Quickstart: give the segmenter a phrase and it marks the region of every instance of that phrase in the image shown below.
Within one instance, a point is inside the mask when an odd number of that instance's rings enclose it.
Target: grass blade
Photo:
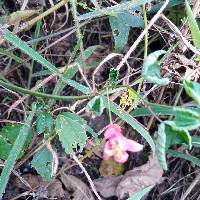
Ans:
[[[200,159],[197,158],[193,156],[180,152],[173,150],[171,150],[171,149],[167,151],[168,154],[172,156],[177,158],[181,158],[191,162],[195,164],[200,167]]]
[[[31,112],[22,128],[21,128],[18,136],[12,148],[8,157],[8,158],[5,163],[5,167],[4,167],[0,177],[0,199],[2,198],[3,194],[5,191],[6,186],[10,175],[15,163],[17,158],[20,153],[21,149],[22,149],[29,132],[30,126],[31,128],[31,123],[34,116],[34,114],[36,110],[36,104],[34,104],[34,105]]]
[[[192,35],[192,39],[195,46],[196,47],[199,49],[200,49],[200,32],[196,19],[195,21],[195,17],[192,10],[191,9],[189,4],[187,0],[185,0],[186,10],[188,18],[188,21],[190,29]]]
[[[64,82],[82,92],[86,94],[91,92],[91,90],[87,87],[83,85],[78,83],[75,81],[68,79],[64,77],[63,78],[62,72],[61,74],[58,68],[57,68],[52,64],[44,58],[38,53],[26,44],[27,43],[23,41],[18,37],[8,30],[4,31],[4,39],[5,39],[21,50],[28,55],[47,68],[53,73],[55,73],[60,77],[62,78],[63,82]]]

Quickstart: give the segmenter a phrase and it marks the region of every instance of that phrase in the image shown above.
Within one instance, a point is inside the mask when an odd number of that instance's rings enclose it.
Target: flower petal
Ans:
[[[121,133],[121,129],[120,126],[119,126],[116,124],[112,124],[108,125],[106,130],[104,134],[104,136],[107,140],[108,139],[117,135],[124,135]]]
[[[122,151],[120,156],[116,154],[114,154],[114,160],[120,163],[124,163],[128,160],[128,156],[129,156],[127,152],[123,151]]]
[[[104,148],[103,157],[104,160],[108,160],[109,158],[110,157],[114,155],[114,151],[112,147],[112,143],[111,145],[110,141],[107,141],[105,144]]]
[[[126,137],[127,142],[126,143],[126,151],[137,152],[142,150],[143,149],[143,145],[142,145],[138,143],[133,140],[127,139]]]

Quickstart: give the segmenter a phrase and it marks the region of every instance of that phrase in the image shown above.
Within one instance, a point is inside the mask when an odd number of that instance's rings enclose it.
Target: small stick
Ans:
[[[93,182],[91,179],[91,178],[86,170],[82,164],[76,156],[74,153],[73,158],[75,161],[79,166],[82,170],[87,178],[92,189],[98,199],[98,200],[102,200],[102,199],[97,192]]]
[[[130,48],[126,54],[117,67],[117,68],[121,68],[125,63],[132,53],[136,48],[143,38],[147,33],[148,31],[154,24],[158,19],[163,11],[166,7],[169,2],[169,0],[166,0],[162,7],[160,9],[157,13],[151,20],[148,25],[143,31],[137,39]]]

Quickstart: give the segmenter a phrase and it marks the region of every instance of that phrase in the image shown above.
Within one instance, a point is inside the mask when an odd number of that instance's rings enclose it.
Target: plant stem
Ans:
[[[30,90],[17,86],[13,84],[4,82],[5,81],[0,80],[0,86],[2,86],[8,89],[19,92],[26,94],[27,94],[38,97],[49,99],[61,100],[66,101],[80,100],[84,99],[88,99],[93,96],[91,95],[75,96],[60,96],[48,94],[38,92],[34,92]]]
[[[40,15],[25,23],[24,26],[23,26],[16,32],[20,32],[28,27],[32,27],[35,23],[41,20],[45,17],[59,9],[59,8],[63,6],[70,1],[68,0],[63,0],[57,4],[46,11],[44,12]]]
[[[144,50],[144,59],[147,57],[148,53],[148,31],[147,31],[144,37],[145,41]],[[144,19],[144,24],[146,30],[147,27],[147,17],[146,13],[145,4],[143,4],[142,7]]]
[[[106,89],[108,102],[108,108],[109,116],[110,124],[113,124],[112,119],[111,111],[110,107],[110,103],[108,91],[108,86]]]

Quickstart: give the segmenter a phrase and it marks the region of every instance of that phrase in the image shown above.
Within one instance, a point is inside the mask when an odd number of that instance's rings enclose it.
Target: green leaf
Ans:
[[[165,124],[163,123],[161,123],[158,130],[158,134],[156,142],[156,154],[161,167],[165,170],[167,170],[166,154],[166,139],[165,128]]]
[[[15,162],[21,151],[28,136],[29,132],[31,128],[31,123],[34,116],[34,114],[36,110],[36,104],[33,104],[31,113],[30,114],[26,120],[25,123],[20,130],[20,131],[11,150],[7,159],[5,163],[5,167],[4,167],[0,177],[0,200],[2,197],[4,192],[10,175],[14,167]]]
[[[50,113],[49,113],[45,111],[44,112],[40,112],[38,115],[36,123],[36,129],[39,134],[46,132],[44,131],[51,133],[53,129],[53,119]]]
[[[75,148],[77,149],[78,145],[80,147],[80,151],[82,151],[86,144],[87,138],[88,140],[86,133],[86,127],[85,122],[84,124],[82,120],[80,122],[80,117],[77,115],[73,113],[66,112],[59,115],[58,116],[56,120],[56,132],[57,132],[59,136],[59,140],[61,141],[62,145],[64,148],[66,153],[72,155],[74,151],[72,150]]]
[[[176,127],[181,128],[186,130],[190,130],[198,128],[200,125],[200,114],[194,111],[189,109],[179,108],[175,108],[173,109],[177,112],[175,112],[175,117],[174,122],[176,126]]]
[[[109,16],[109,20],[112,31],[115,41],[115,50],[119,52],[123,49],[126,44],[127,43],[130,29],[130,27],[138,27],[143,28],[144,26],[144,20],[139,17],[135,16],[130,13],[126,12],[118,13],[117,12],[116,16]]]
[[[88,20],[97,17],[99,17],[107,15],[112,15],[113,13],[117,13],[125,11],[132,10],[132,11],[137,7],[148,2],[150,2],[150,0],[141,0],[139,1],[129,1],[118,4],[118,5],[105,8],[97,10],[81,15],[78,17],[78,21]]]
[[[148,105],[152,112],[156,115],[176,115],[177,111],[177,109],[175,109],[179,107],[165,105],[152,103],[149,103]],[[142,108],[137,108],[132,111],[131,114],[134,117],[149,116],[153,115],[152,114],[147,107],[140,107]],[[189,109],[198,113],[199,115],[200,113],[200,108],[194,107],[190,107],[192,108],[180,108],[183,109],[187,111]]]
[[[102,98],[104,105],[108,110],[110,108],[111,112],[115,113],[119,117],[130,125],[131,125],[133,129],[134,129],[139,133],[140,133],[143,138],[148,142],[153,152],[154,154],[155,152],[155,146],[154,142],[149,133],[138,121],[129,114],[124,111],[125,110],[120,110],[118,109],[118,105],[111,101],[110,100],[108,105],[108,99],[104,96],[102,96]],[[109,105],[110,103],[110,106]]]
[[[134,195],[127,199],[130,200],[141,200],[142,198],[143,197],[148,193],[151,191],[154,186],[151,186],[147,187],[140,191],[135,193]]]
[[[21,50],[28,55],[34,59],[39,63],[48,68],[52,73],[56,73],[58,76],[62,78],[63,82],[64,82],[82,92],[83,93],[87,94],[91,92],[91,90],[87,87],[73,80],[68,79],[63,76],[61,72],[60,73],[58,68],[57,68],[43,57],[38,53],[30,47],[28,46],[26,42],[23,41],[18,37],[8,30],[6,30],[3,36],[4,36],[4,40],[5,39]]]
[[[52,180],[51,173],[52,175],[52,164],[53,158],[51,152],[45,147],[43,148],[37,152],[36,153],[33,157],[32,161],[31,162],[32,167],[34,167],[41,176],[43,179],[43,180],[48,182]]]
[[[200,148],[200,137],[198,136],[192,136],[192,146],[195,147]]]
[[[19,124],[10,124],[3,127],[0,133],[0,159],[6,160],[7,159],[15,141],[16,140],[23,125]],[[31,128],[25,142],[19,155],[18,158],[19,159],[23,156],[29,145],[31,141],[32,135],[32,130]]]
[[[95,96],[95,97],[91,99],[88,103],[86,107],[86,112],[91,113],[91,112],[95,112],[96,115],[100,116],[102,114],[105,107],[104,106],[103,101],[101,96]]]
[[[177,158],[181,158],[191,162],[200,167],[200,159],[197,158],[188,154],[187,154],[173,150],[169,149],[167,152],[168,154],[172,156]]]
[[[144,79],[151,83],[157,84],[160,85],[165,85],[169,84],[170,81],[169,78],[162,78],[160,75],[160,64],[158,64],[158,60],[159,56],[166,53],[166,51],[160,50],[159,50],[152,53],[148,56],[144,62],[142,69],[142,75]]]
[[[189,4],[187,0],[185,0],[186,9],[188,20],[190,30],[192,35],[192,39],[195,46],[196,47],[200,49],[200,32],[196,19],[195,21],[195,17],[192,10],[191,9]]]
[[[186,79],[183,83],[184,88],[187,94],[193,99],[200,105],[200,84],[196,82],[187,80]]]
[[[14,12],[9,15],[1,17],[0,20],[3,20],[3,22],[9,25],[14,25],[29,18],[34,15],[39,13],[39,10],[20,10],[15,12]]]
[[[172,121],[166,121],[161,123],[158,130],[158,134],[156,142],[156,154],[159,162],[161,166],[164,170],[167,170],[166,153],[170,146],[176,144],[185,144],[189,146],[190,149],[192,145],[191,141],[191,137],[189,133],[186,129],[177,128],[174,122]]]
[[[117,84],[118,79],[119,81],[119,70],[115,69],[116,68],[111,68],[109,73],[109,77],[108,81],[112,87],[116,86]]]
[[[153,13],[158,12],[159,9],[163,6],[164,2],[163,1],[159,3],[157,3],[154,5],[152,5],[152,6],[148,12],[148,14],[152,14]],[[182,3],[181,0],[170,0],[166,8],[168,8],[166,9],[172,8],[176,6],[181,4]]]

